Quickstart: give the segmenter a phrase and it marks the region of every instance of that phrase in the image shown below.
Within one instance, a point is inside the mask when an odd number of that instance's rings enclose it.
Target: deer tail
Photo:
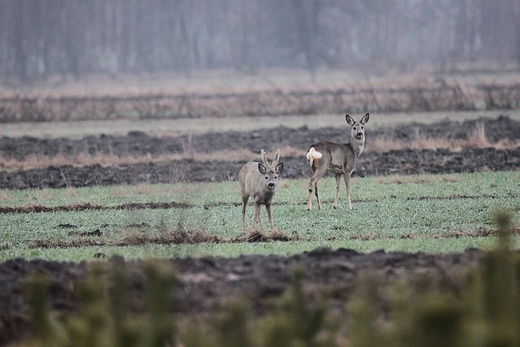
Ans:
[[[306,157],[309,161],[310,166],[311,166],[312,168],[315,157],[317,159],[322,157],[322,155],[320,152],[316,151],[314,147],[311,147],[306,155]]]

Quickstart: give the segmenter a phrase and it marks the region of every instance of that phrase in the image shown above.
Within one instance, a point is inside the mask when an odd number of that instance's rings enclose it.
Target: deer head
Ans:
[[[274,159],[270,165],[266,157],[266,153],[262,148],[261,152],[261,156],[262,162],[258,162],[258,168],[259,172],[263,175],[267,181],[267,189],[274,189],[279,175],[283,169],[283,163],[278,163],[280,156],[280,150],[277,151]]]
[[[364,131],[364,125],[368,122],[369,118],[369,113],[366,113],[359,122],[356,122],[351,116],[347,114],[346,117],[346,121],[351,127],[351,136],[354,140],[359,141],[364,141],[365,132]]]

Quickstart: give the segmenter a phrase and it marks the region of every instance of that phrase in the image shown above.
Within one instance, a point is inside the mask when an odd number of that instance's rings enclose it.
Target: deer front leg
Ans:
[[[260,204],[255,202],[254,207],[255,211],[254,224],[254,231],[256,228],[256,223],[257,221],[260,226],[260,228],[263,233],[264,229],[261,219],[260,214],[261,210],[261,206]]]
[[[271,208],[271,204],[266,204],[266,209],[270,226],[271,231],[273,231],[274,230],[272,216]]]
[[[344,179],[346,187],[347,198],[348,200],[349,208],[352,209],[352,206],[350,194],[350,183],[351,173],[344,173]]]
[[[246,224],[245,219],[246,209],[247,203],[249,196],[244,196],[246,197],[242,197],[242,232],[245,233],[246,231]]]
[[[336,209],[337,207],[339,195],[340,186],[340,182],[341,174],[337,174],[335,175],[336,181],[336,191],[334,203],[333,208]]]

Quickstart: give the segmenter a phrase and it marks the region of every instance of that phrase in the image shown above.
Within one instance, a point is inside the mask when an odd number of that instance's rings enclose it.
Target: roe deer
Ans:
[[[271,164],[268,163],[265,152],[262,148],[261,153],[262,162],[249,162],[242,167],[238,175],[238,179],[241,187],[242,205],[242,222],[243,232],[245,232],[245,219],[246,205],[250,196],[254,201],[254,210],[253,231],[256,227],[256,222],[258,222],[263,232],[264,228],[260,216],[261,205],[265,205],[271,229],[272,231],[273,227],[271,209],[271,205],[275,192],[276,183],[279,176],[283,169],[283,163],[278,163],[280,156],[280,149],[276,153],[275,158]]]
[[[352,205],[350,195],[350,181],[351,175],[355,168],[358,159],[364,148],[365,140],[364,125],[369,121],[369,113],[366,113],[358,123],[350,115],[346,114],[346,122],[351,126],[350,137],[348,143],[343,143],[321,142],[311,145],[306,156],[312,169],[314,174],[310,180],[308,198],[308,211],[312,208],[311,200],[313,188],[317,199],[318,209],[321,209],[321,204],[318,192],[318,181],[324,175],[327,170],[335,174],[336,182],[336,193],[333,207],[337,208],[340,178],[344,174],[344,178],[348,200],[349,208],[352,209]]]

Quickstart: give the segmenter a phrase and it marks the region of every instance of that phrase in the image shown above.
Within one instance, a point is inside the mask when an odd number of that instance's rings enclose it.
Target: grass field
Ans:
[[[334,179],[329,177],[320,182],[323,209],[310,211],[306,210],[307,180],[282,180],[279,184],[273,207],[275,229],[288,237],[290,241],[254,242],[236,242],[241,233],[241,214],[238,182],[192,184],[120,186],[110,187],[0,191],[0,236],[0,261],[18,257],[73,261],[92,259],[96,253],[108,257],[117,253],[128,259],[163,257],[180,257],[210,255],[235,256],[242,254],[273,254],[288,255],[324,246],[333,248],[344,247],[366,252],[384,248],[385,250],[439,252],[461,251],[469,247],[487,247],[494,244],[492,214],[498,206],[515,212],[517,225],[520,208],[520,173],[515,171],[466,174],[354,178],[352,187],[353,211],[348,209],[343,188],[341,192],[339,209],[333,210]],[[181,232],[204,235],[217,235],[220,241],[188,244],[174,244],[172,236]],[[247,225],[251,227],[253,209],[250,201],[247,212]],[[267,219],[263,208],[262,217],[267,226]],[[32,212],[45,208],[45,212]],[[160,203],[169,203],[167,208]]]

